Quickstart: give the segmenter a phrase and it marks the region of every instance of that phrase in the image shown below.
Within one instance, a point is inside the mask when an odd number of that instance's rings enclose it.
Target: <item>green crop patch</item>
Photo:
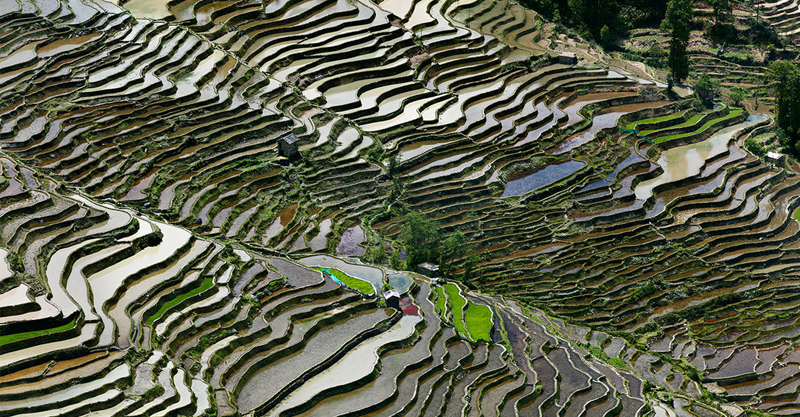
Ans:
[[[654,139],[654,143],[662,143],[668,141],[695,135],[704,131],[712,125],[738,116],[742,113],[742,109],[734,109],[727,115],[723,117],[711,120],[707,122],[700,128],[692,132],[681,134],[671,135],[658,138]]]
[[[436,301],[436,306],[439,312],[443,314],[446,310],[446,301],[447,301],[445,293],[442,287],[437,287],[436,290],[437,295],[438,293],[438,297]]]
[[[45,329],[0,336],[0,346],[3,346],[12,343],[44,335],[63,332],[73,328],[76,326],[76,320],[55,328]]]
[[[443,319],[449,322],[448,316],[452,315],[452,323],[463,337],[475,341],[482,341],[491,342],[492,312],[488,306],[480,305],[469,302],[465,297],[460,294],[459,287],[454,284],[446,284],[435,289],[438,296],[436,302],[436,306],[440,313]]]
[[[705,113],[701,113],[692,117],[685,122],[678,125],[668,127],[661,129],[648,130],[639,132],[642,136],[652,135],[651,134],[666,130],[687,127],[695,125],[695,124],[708,114]]]
[[[376,292],[371,284],[363,280],[350,276],[339,270],[334,268],[313,268],[323,272],[327,271],[330,276],[352,289],[360,292],[366,295],[372,295]]]
[[[680,112],[678,113],[670,114],[663,116],[645,119],[635,121],[626,125],[626,129],[635,129],[636,126],[644,124],[648,124],[657,123],[670,120],[677,119],[683,116],[686,112]]]
[[[463,335],[468,336],[469,334],[466,330],[464,323],[462,310],[468,301],[460,294],[457,286],[453,284],[444,284],[444,289],[447,293],[448,297],[451,302],[451,305],[453,317],[453,324]]]
[[[476,341],[481,341],[491,342],[492,314],[491,309],[487,306],[470,303],[466,310],[464,320],[467,329],[471,338]]]
[[[169,309],[183,301],[188,298],[201,293],[205,291],[210,288],[213,284],[213,277],[207,277],[202,283],[200,287],[194,289],[171,300],[166,303],[154,314],[148,319],[147,324],[151,325],[165,313]]]

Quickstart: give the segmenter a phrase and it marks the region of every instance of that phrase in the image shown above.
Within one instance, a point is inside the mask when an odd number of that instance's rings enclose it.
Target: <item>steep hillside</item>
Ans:
[[[796,273],[800,264],[797,210],[800,181],[793,159],[771,165],[744,150],[743,142],[770,129],[772,118],[753,106],[698,108],[687,100],[671,101],[643,65],[611,56],[578,38],[555,34],[539,15],[511,1],[306,0],[285,2],[132,0],[120,6],[100,0],[0,0],[0,405],[0,416],[320,415],[444,415],[551,416],[738,415],[743,410],[792,415],[798,408]],[[384,263],[388,252],[405,254],[401,234],[411,212],[467,238],[447,280],[437,280]]]

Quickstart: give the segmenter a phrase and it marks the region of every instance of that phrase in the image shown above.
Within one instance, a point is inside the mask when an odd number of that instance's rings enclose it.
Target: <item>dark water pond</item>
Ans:
[[[537,171],[518,179],[512,180],[508,182],[502,197],[519,196],[547,185],[551,184],[568,176],[584,167],[585,163],[573,160],[561,163],[549,165]]]
[[[336,249],[337,255],[343,256],[344,255],[351,255],[360,256],[365,252],[365,248],[359,244],[365,241],[365,237],[363,229],[359,226],[355,226],[346,230],[343,234],[340,242]]]

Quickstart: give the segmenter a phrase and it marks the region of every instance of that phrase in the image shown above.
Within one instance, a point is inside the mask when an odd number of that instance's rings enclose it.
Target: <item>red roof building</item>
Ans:
[[[413,304],[413,299],[405,295],[400,301],[400,309],[404,315],[419,315],[419,310],[417,306]]]

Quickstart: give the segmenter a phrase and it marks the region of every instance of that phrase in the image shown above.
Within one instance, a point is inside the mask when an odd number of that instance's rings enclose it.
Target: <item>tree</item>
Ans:
[[[670,31],[670,49],[668,61],[671,72],[675,81],[679,83],[688,77],[689,69],[689,62],[687,50],[690,32],[690,25],[694,4],[694,0],[670,0],[667,6],[667,11],[664,19],[661,23],[662,30]]]
[[[609,48],[613,43],[613,36],[608,26],[609,25],[605,25],[601,28],[600,33],[601,42],[605,48]]]
[[[715,25],[721,21],[725,21],[729,20],[732,15],[732,4],[731,0],[708,0],[708,2],[712,7],[715,21]]]
[[[391,253],[389,259],[389,263],[391,268],[399,270],[402,266],[402,261],[400,255],[399,250],[395,248]]]
[[[419,264],[425,262],[433,262],[438,263],[438,252],[439,244],[442,235],[441,228],[435,221],[424,219],[420,214],[412,212],[406,216],[405,226],[400,232],[399,237],[407,251],[406,268],[410,270],[414,269]]]
[[[711,78],[707,73],[703,73],[700,77],[695,87],[696,94],[698,98],[704,102],[705,104],[709,104],[715,97],[717,93],[719,86],[718,81]]]
[[[466,247],[466,239],[464,235],[461,231],[456,230],[454,233],[449,236],[442,242],[441,249],[440,269],[445,275],[449,275],[453,266],[453,261],[464,256],[467,252]],[[451,262],[446,262],[448,260]]]
[[[454,262],[464,257],[467,252],[466,238],[463,233],[457,230],[446,236],[438,222],[425,219],[418,213],[411,213],[406,216],[405,227],[401,230],[399,237],[407,251],[406,270],[414,270],[418,264],[425,262],[431,262],[440,266],[440,271],[445,275],[449,275],[453,268]]]
[[[465,284],[469,285],[474,276],[474,270],[480,259],[476,254],[473,254],[468,257],[464,264],[464,272],[462,280]]]
[[[736,106],[740,106],[745,97],[745,93],[744,90],[740,87],[734,87],[731,91],[729,95],[729,96],[732,101]]]
[[[747,138],[744,143],[745,148],[749,151],[755,155],[760,157],[765,155],[768,151],[760,143],[753,138]]]
[[[386,250],[385,246],[382,241],[378,243],[378,244],[369,248],[366,253],[366,257],[368,261],[372,263],[377,264],[383,263],[384,259],[386,259]]]

